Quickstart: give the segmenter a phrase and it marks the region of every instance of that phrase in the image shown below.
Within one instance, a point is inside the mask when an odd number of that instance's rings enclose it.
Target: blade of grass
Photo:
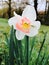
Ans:
[[[45,41],[46,39],[47,31],[44,36],[44,37],[43,41],[39,50],[37,59],[36,60],[36,65],[38,65],[38,62],[40,55],[42,49]]]
[[[44,52],[44,53],[39,63],[39,65],[43,65],[42,64],[45,58],[47,52]],[[46,47],[44,51],[47,51],[47,47]]]
[[[7,33],[3,33],[5,36],[6,43],[9,43],[8,36],[7,38]]]
[[[4,55],[5,61],[5,65],[9,65],[9,59],[7,54],[4,50]]]
[[[0,53],[0,65],[1,65],[3,58],[2,60],[3,53]]]
[[[42,63],[45,57],[45,52],[40,62],[39,61],[39,65],[42,65]]]
[[[48,55],[45,62],[44,61],[43,65],[48,65],[48,63],[49,55]]]

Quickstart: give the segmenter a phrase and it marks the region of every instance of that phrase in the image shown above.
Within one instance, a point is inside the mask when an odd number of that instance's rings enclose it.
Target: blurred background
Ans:
[[[35,7],[37,15],[37,19],[39,19],[40,20],[42,24],[46,24],[49,25],[49,22],[45,22],[45,18],[46,16],[46,19],[49,14],[48,10],[49,12],[49,0],[0,0],[0,18],[9,18],[13,16],[13,11],[16,11],[17,14],[21,15],[23,10],[26,6],[27,5],[29,4]],[[48,21],[49,21],[49,20],[48,19]]]

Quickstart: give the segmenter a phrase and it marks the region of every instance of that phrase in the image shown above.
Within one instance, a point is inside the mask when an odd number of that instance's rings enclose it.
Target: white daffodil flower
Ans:
[[[10,26],[14,25],[13,26],[16,31],[16,37],[18,40],[22,40],[23,39],[25,35],[31,37],[36,36],[34,35],[38,34],[38,30],[39,30],[41,23],[40,25],[40,21],[35,21],[36,19],[36,13],[34,7],[30,5],[27,5],[22,14],[22,16],[18,15],[14,12],[14,14],[15,16],[9,19],[8,22]]]

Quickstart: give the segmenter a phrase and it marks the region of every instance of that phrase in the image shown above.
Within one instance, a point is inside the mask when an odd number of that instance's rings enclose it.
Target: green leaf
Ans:
[[[26,36],[25,41],[25,46],[24,57],[24,65],[29,65],[29,38],[30,37]]]
[[[30,55],[30,61],[32,57],[31,56],[33,48],[35,43],[36,37],[34,37],[32,41],[31,49],[29,53],[30,53],[29,57]]]
[[[18,65],[22,65],[23,63],[23,54],[22,49],[23,51],[22,46],[21,40],[17,40],[14,32],[14,39],[13,37],[14,41],[14,51],[16,60],[16,64]]]
[[[14,45],[13,36],[14,30],[12,25],[10,36],[9,45],[9,63],[10,65],[14,65]]]
[[[38,65],[38,62],[40,55],[41,52],[46,39],[47,31],[44,36],[43,43],[42,41],[41,46],[39,50],[37,59],[36,60],[36,65]]]

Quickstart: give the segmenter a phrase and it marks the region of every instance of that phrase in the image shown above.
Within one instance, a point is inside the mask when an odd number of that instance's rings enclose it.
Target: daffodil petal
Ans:
[[[20,40],[24,39],[25,34],[22,32],[17,30],[16,33],[16,37],[19,41]]]
[[[22,15],[22,17],[26,17],[31,21],[36,20],[36,15],[35,8],[33,6],[29,5],[27,6],[26,7],[23,12]]]
[[[30,32],[26,34],[27,36],[32,37],[38,34],[38,30],[35,28],[31,27],[30,30]]]
[[[37,29],[39,29],[41,25],[40,21],[35,21],[31,22],[31,24],[32,25]]]
[[[13,17],[9,19],[8,22],[10,26],[14,25],[12,24],[15,23],[14,19],[16,18],[14,17]]]
[[[15,16],[11,18],[8,20],[9,25],[12,26],[13,24],[15,30],[16,28],[16,23],[19,22],[20,22],[21,18],[21,16]]]
[[[19,15],[14,11],[14,17],[15,15],[18,20],[21,19],[21,16]]]

